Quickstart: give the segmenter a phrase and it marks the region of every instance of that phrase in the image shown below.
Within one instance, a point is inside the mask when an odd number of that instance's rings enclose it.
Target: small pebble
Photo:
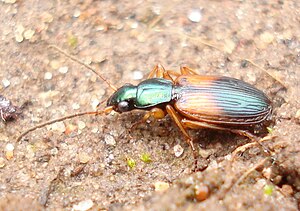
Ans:
[[[3,78],[2,81],[3,86],[6,88],[9,86],[11,85],[9,84],[11,84],[9,80],[5,78]]]
[[[20,34],[24,34],[23,33],[25,30],[24,26],[20,24],[16,26],[16,28],[15,32]]]
[[[300,123],[300,109],[298,110],[297,111],[295,115],[296,120]]]
[[[31,159],[34,158],[36,149],[34,145],[28,144],[26,147],[26,151],[27,149],[26,153],[26,157],[27,159]]]
[[[49,108],[52,104],[52,101],[50,100],[48,100],[43,103],[45,108]]]
[[[35,33],[35,31],[30,29],[28,30],[26,30],[23,35],[26,40],[28,40],[32,38]]]
[[[73,205],[73,210],[80,211],[85,211],[90,209],[94,206],[94,202],[90,199],[86,200],[79,202],[77,205]]]
[[[133,79],[136,80],[141,80],[143,77],[143,73],[140,71],[133,71]]]
[[[260,37],[261,41],[262,41],[267,44],[269,44],[273,42],[274,38],[275,38],[273,34],[269,32],[265,32],[261,34]]]
[[[44,79],[47,80],[51,80],[53,76],[51,72],[46,72],[44,76]]]
[[[73,17],[76,18],[80,17],[81,13],[82,12],[78,9],[75,9],[74,14],[73,12]]]
[[[74,110],[78,110],[80,107],[81,106],[77,103],[73,103],[72,106],[72,107]]]
[[[234,41],[230,39],[226,39],[224,42],[224,49],[227,53],[231,54],[234,50],[236,47],[236,45]]]
[[[136,29],[138,26],[139,25],[137,21],[134,21],[131,25],[132,30],[133,29]]]
[[[23,35],[18,33],[16,33],[15,36],[15,40],[19,43],[21,43],[24,39]]]
[[[8,4],[12,4],[16,3],[16,0],[1,0],[5,3]]]
[[[157,5],[153,5],[155,6],[152,6],[152,12],[156,15],[160,15],[161,13],[161,6]]]
[[[110,176],[109,180],[111,181],[115,181],[115,177],[113,176],[114,175]]]
[[[69,135],[78,128],[76,127],[78,126],[76,126],[72,124],[68,124],[66,127],[66,129],[64,133],[67,135]]]
[[[92,108],[95,110],[96,110],[98,105],[99,105],[100,101],[97,99],[93,98],[91,104]]]
[[[208,186],[203,184],[198,184],[200,185],[196,185],[195,188],[195,197],[197,200],[198,201],[203,201],[207,199],[209,194],[209,190]]]
[[[169,190],[169,185],[170,187],[169,183],[159,181],[154,184],[155,190],[155,191],[159,192],[163,192],[167,190],[168,188]]]
[[[88,154],[84,152],[80,152],[78,156],[78,158],[81,164],[82,163],[84,164],[87,163],[91,160],[91,158]]]
[[[50,66],[54,69],[56,70],[57,69],[60,67],[60,62],[57,60],[53,60],[51,61],[50,62]]]
[[[6,164],[5,163],[5,159],[2,157],[0,157],[0,168],[3,168]]]
[[[14,152],[14,145],[9,143],[8,143],[5,148],[6,153],[5,153],[7,161],[8,160],[9,160],[13,158],[14,154],[13,150]]]
[[[110,161],[114,160],[114,155],[113,154],[109,154],[108,158],[110,159],[108,160],[112,160]]]
[[[59,151],[58,152],[58,148],[55,147],[50,150],[51,155],[57,155]]]
[[[202,19],[202,13],[200,9],[192,9],[188,14],[188,19],[193,22],[197,23],[201,21]]]
[[[59,132],[64,133],[66,129],[65,124],[62,122],[58,122],[51,124],[49,128],[48,126],[48,130],[50,130],[50,129],[54,131],[58,131]]]
[[[203,158],[206,159],[211,155],[215,152],[214,151],[213,149],[201,149],[200,147],[199,151],[199,155]]]
[[[8,143],[5,148],[7,152],[8,151],[13,151],[14,149],[14,145],[10,143]]]
[[[93,127],[95,128],[92,128],[91,132],[95,134],[96,133],[98,133],[99,129],[97,127]]]
[[[69,68],[67,66],[62,66],[64,67],[60,67],[58,70],[60,73],[65,74],[67,73]]]
[[[108,145],[115,146],[116,144],[116,143],[115,139],[112,135],[106,134],[104,138],[105,139],[105,143]]]
[[[184,151],[183,147],[180,147],[182,146],[178,144],[174,146],[174,153],[176,157],[180,157],[183,153]]]
[[[16,28],[14,35],[15,33],[15,40],[20,43],[21,42],[24,40],[23,33],[25,31],[25,27],[24,29],[23,25],[17,25]]]
[[[86,126],[85,122],[81,121],[78,121],[78,128],[81,130],[85,128]]]

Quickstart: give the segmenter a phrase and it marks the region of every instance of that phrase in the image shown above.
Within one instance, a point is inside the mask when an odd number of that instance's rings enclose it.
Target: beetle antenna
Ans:
[[[87,64],[81,61],[75,57],[62,50],[62,49],[55,45],[50,45],[47,47],[52,48],[53,48],[67,57],[76,62],[82,65],[93,72],[94,73],[99,77],[105,82],[107,83],[110,88],[114,91],[115,91],[118,89],[110,83],[107,79],[97,72],[94,68]],[[106,60],[105,58],[103,61]]]
[[[17,141],[17,142],[21,141],[21,139],[29,133],[38,129],[54,123],[59,122],[76,117],[87,115],[100,115],[104,113],[106,114],[112,111],[112,106],[108,106],[110,107],[106,107],[104,110],[90,111],[85,112],[77,113],[70,115],[62,117],[45,122],[32,127],[23,132],[18,136]]]

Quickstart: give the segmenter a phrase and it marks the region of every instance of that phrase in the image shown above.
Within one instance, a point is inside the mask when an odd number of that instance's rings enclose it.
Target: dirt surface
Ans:
[[[191,210],[195,209],[224,210],[298,210],[300,205],[300,41],[300,4],[299,0],[279,1],[134,1],[82,1],[2,0],[0,4],[0,64],[1,94],[19,106],[24,105],[22,116],[11,122],[1,122],[0,143],[0,208],[18,209],[18,201],[27,209],[68,210],[104,209],[117,210]],[[268,139],[262,143],[273,152],[271,157],[255,146],[238,155],[231,161],[233,151],[238,147],[249,142],[247,138],[225,132],[206,130],[191,131],[200,154],[199,165],[208,167],[202,172],[192,173],[194,159],[191,150],[180,132],[168,117],[161,121],[152,121],[130,130],[131,126],[143,116],[142,110],[120,115],[116,114],[100,116],[84,116],[51,125],[29,133],[20,142],[16,141],[17,136],[26,129],[43,122],[77,112],[94,110],[97,104],[106,99],[113,91],[92,72],[48,46],[55,45],[94,67],[117,87],[127,83],[138,84],[158,62],[167,68],[178,71],[181,65],[187,65],[203,75],[224,75],[244,80],[264,91],[274,103],[273,122]],[[174,151],[178,146],[183,148],[183,154],[176,158]]]

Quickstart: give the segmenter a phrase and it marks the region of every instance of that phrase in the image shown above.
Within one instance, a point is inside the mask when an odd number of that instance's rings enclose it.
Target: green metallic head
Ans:
[[[120,88],[109,98],[107,102],[107,106],[112,106],[114,111],[118,112],[119,113],[130,111],[134,109],[135,107],[135,102],[137,90],[137,86],[135,86],[131,84],[126,84]]]

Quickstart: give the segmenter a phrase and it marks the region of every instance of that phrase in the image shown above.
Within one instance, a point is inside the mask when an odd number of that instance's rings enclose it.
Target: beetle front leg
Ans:
[[[143,124],[144,123],[151,117],[153,117],[155,119],[162,119],[164,118],[166,114],[165,111],[159,108],[154,108],[149,111],[147,111],[143,118],[139,121],[135,123],[131,126],[131,130],[135,129],[139,124]]]
[[[171,80],[174,84],[175,79],[179,76],[181,75],[181,74],[171,70],[165,70],[165,69],[161,64],[157,64],[149,74],[147,78],[147,79],[154,78],[163,78],[169,80]]]
[[[164,67],[160,64],[157,64],[149,74],[147,78],[147,79],[154,78],[163,78],[163,74],[165,71]]]

